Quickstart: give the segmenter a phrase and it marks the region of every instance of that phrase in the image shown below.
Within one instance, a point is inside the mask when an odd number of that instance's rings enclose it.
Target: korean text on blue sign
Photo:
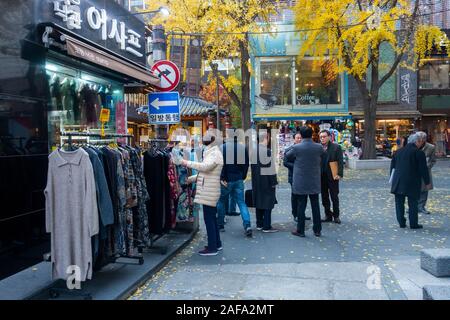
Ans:
[[[175,124],[180,122],[179,94],[178,92],[162,92],[158,93],[151,93],[148,95],[149,107],[149,124]]]

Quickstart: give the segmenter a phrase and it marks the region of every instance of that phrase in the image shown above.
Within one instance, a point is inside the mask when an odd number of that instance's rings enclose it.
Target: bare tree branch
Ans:
[[[360,11],[363,11],[362,4],[361,5],[361,0],[357,0],[358,7]]]
[[[213,67],[213,63],[211,61],[209,64],[212,70],[215,77],[218,78],[220,86],[221,84],[225,90],[230,97],[233,101],[238,107],[240,109],[242,109],[242,104],[240,99],[233,89],[229,90],[224,84],[221,78],[218,74],[219,72]]]

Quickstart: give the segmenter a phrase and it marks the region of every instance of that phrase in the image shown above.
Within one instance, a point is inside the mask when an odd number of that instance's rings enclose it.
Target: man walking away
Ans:
[[[405,210],[405,198],[408,197],[409,215],[409,223],[411,229],[420,229],[424,227],[418,223],[418,201],[420,197],[422,180],[425,182],[425,188],[430,189],[430,177],[426,162],[425,154],[420,149],[426,141],[422,139],[416,133],[409,137],[407,145],[399,150],[392,159],[390,171],[393,176],[392,179],[391,193],[395,194],[396,214],[400,228],[406,228],[406,220],[404,216]]]
[[[243,225],[246,236],[251,237],[252,233],[249,211],[245,203],[244,190],[244,181],[247,176],[249,165],[249,158],[248,153],[244,145],[238,143],[237,138],[233,136],[234,129],[227,129],[227,140],[221,147],[224,164],[221,176],[221,196],[218,203],[218,221],[219,229],[224,230],[225,211],[230,197],[235,200],[239,208],[243,222]]]
[[[425,142],[421,149],[424,153],[426,158],[428,170],[430,178],[430,189],[428,190],[425,186],[424,182],[422,180],[422,186],[418,206],[419,213],[426,214],[430,214],[430,212],[426,209],[426,205],[428,197],[428,192],[433,189],[432,168],[436,162],[436,147],[432,144]],[[427,133],[420,131],[416,133],[419,137],[421,139],[425,141],[427,140]]]
[[[332,222],[334,217],[334,223],[340,224],[341,222],[340,218],[339,201],[338,195],[339,193],[339,181],[343,176],[343,169],[344,165],[343,160],[343,154],[341,148],[338,144],[331,142],[331,133],[327,130],[322,130],[319,135],[321,144],[326,154],[324,158],[321,177],[321,188],[322,204],[324,208],[326,217],[322,222]],[[331,211],[330,195],[333,206],[333,211]],[[337,169],[337,172],[333,172],[332,166]]]
[[[292,188],[293,172],[294,162],[292,161],[288,161],[286,157],[284,157],[283,164],[288,170],[288,181],[291,186],[291,208],[292,216],[294,217],[294,221],[298,222],[297,215],[297,208],[295,204],[295,197],[293,193],[292,192]],[[294,134],[294,145],[295,145],[301,142],[301,134],[298,132]],[[285,151],[285,154],[291,150],[293,146],[289,146]],[[306,216],[305,220],[310,220],[311,218]]]
[[[271,151],[267,146],[269,141],[267,132],[261,132],[258,134],[259,138],[259,143],[256,149],[256,157],[252,157],[252,163],[251,167],[252,175],[252,195],[256,210],[257,225],[257,229],[261,230],[265,233],[273,233],[279,231],[271,226],[271,216],[273,208],[277,202],[276,197],[276,186],[278,182]]]
[[[315,236],[321,237],[321,223],[319,199],[319,194],[321,191],[321,167],[324,160],[325,152],[320,144],[314,143],[312,139],[313,130],[308,127],[302,127],[300,131],[302,138],[302,142],[294,146],[286,155],[288,161],[294,161],[293,178],[293,191],[298,209],[298,217],[297,230],[292,232],[293,235],[305,237],[305,213],[307,202],[308,196],[311,202],[313,224],[313,229]]]

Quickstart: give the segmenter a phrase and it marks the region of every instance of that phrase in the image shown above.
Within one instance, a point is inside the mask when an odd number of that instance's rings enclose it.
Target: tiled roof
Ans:
[[[208,111],[216,109],[215,105],[199,98],[189,97],[185,96],[181,96],[180,102],[181,110],[180,109],[181,116],[206,116],[208,112]]]

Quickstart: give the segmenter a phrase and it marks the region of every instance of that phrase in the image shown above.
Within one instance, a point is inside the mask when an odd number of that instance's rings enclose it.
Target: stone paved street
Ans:
[[[427,284],[444,283],[450,284],[450,279],[437,279],[420,269],[419,252],[425,248],[450,248],[450,161],[439,161],[433,170],[435,188],[430,194],[428,209],[433,213],[428,216],[419,216],[419,222],[425,227],[421,230],[399,229],[395,218],[394,197],[389,191],[387,170],[357,171],[346,170],[340,193],[342,217],[342,224],[323,224],[322,238],[314,238],[309,221],[305,239],[290,235],[295,226],[290,213],[290,187],[286,180],[286,171],[281,168],[279,176],[280,184],[277,191],[278,203],[273,213],[273,226],[282,232],[265,234],[255,230],[252,239],[244,237],[241,217],[227,217],[226,232],[221,233],[224,249],[218,256],[204,258],[196,253],[206,244],[204,225],[201,221],[201,229],[194,241],[129,299],[348,299],[422,299],[422,286]],[[254,228],[255,216],[252,211],[252,223]],[[377,286],[378,277],[382,282]],[[310,215],[310,207],[306,215]]]

